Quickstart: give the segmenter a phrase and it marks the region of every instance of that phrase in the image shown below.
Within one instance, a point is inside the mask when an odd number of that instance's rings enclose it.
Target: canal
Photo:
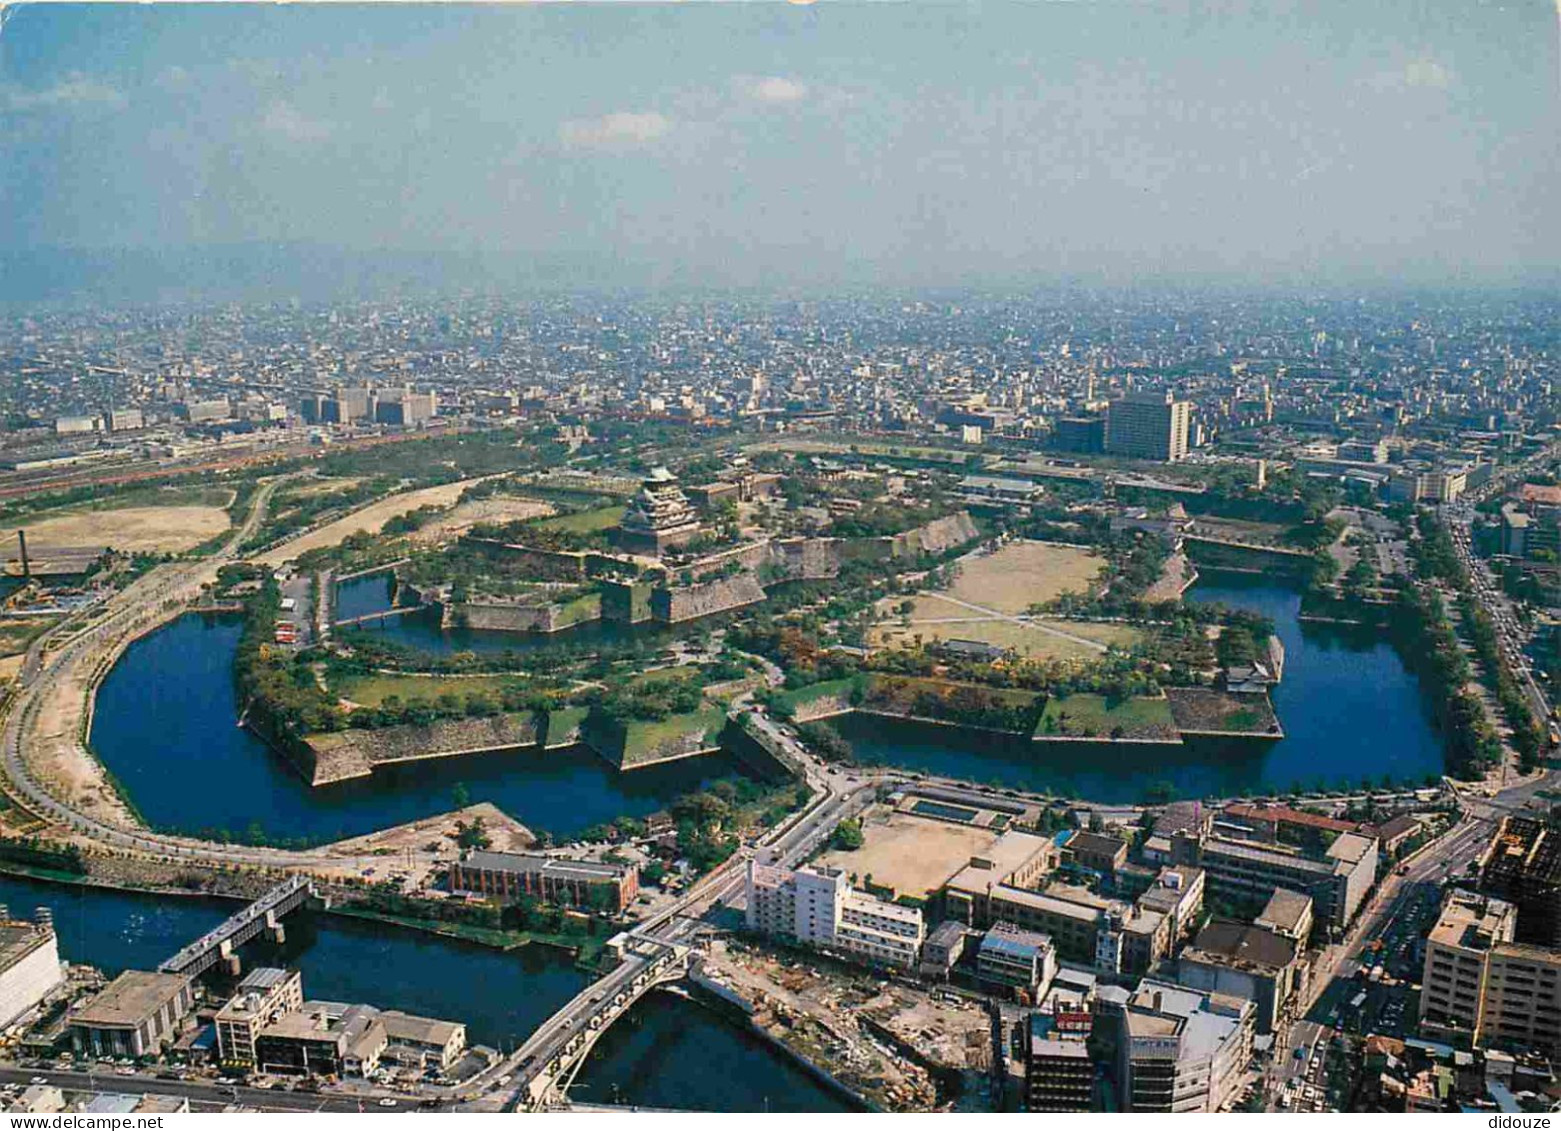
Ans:
[[[152,826],[188,833],[227,833],[253,840],[257,831],[274,841],[340,839],[451,810],[458,783],[472,801],[490,801],[532,828],[565,835],[621,815],[645,815],[717,778],[740,773],[733,758],[718,754],[620,774],[585,747],[474,755],[387,767],[368,778],[313,789],[266,744],[239,725],[232,663],[241,628],[237,618],[187,614],[131,645],[99,688],[91,737],[93,748]]]
[[[247,967],[270,963],[299,969],[308,998],[372,1004],[467,1023],[470,1041],[507,1050],[524,1041],[538,1023],[579,992],[589,980],[563,951],[541,945],[506,953],[389,926],[303,911],[285,919],[287,942],[280,947],[258,939],[239,953]],[[584,1066],[574,1094],[584,1101],[705,1110],[848,1111],[839,1096],[745,1029],[695,1003],[666,994],[652,994],[611,1029]],[[62,958],[116,973],[124,969],[150,969],[237,910],[237,902],[198,898],[164,897],[50,883],[0,875],[0,900],[15,914],[31,917],[34,907],[48,906],[54,913]]]
[[[1243,792],[1360,785],[1363,779],[1418,783],[1443,770],[1443,747],[1421,686],[1382,633],[1354,626],[1302,622],[1299,592],[1262,576],[1208,571],[1187,595],[1188,600],[1223,603],[1269,616],[1287,652],[1284,680],[1272,695],[1286,737],[1280,741],[1191,739],[1179,747],[1092,743],[1045,744],[1011,736],[978,734],[877,717],[849,715],[831,721],[865,762],[893,765],[1002,787],[1052,791],[1115,804],[1143,799],[1154,785],[1169,786],[1179,796],[1235,795]]]

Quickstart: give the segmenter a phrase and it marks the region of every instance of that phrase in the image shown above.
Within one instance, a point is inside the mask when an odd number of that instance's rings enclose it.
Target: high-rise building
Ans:
[[[1516,908],[1508,902],[1454,889],[1447,894],[1436,923],[1427,938],[1419,1006],[1419,1021],[1423,1033],[1441,1038],[1478,1043],[1482,1035],[1491,949],[1513,940],[1517,917]]]
[[[1038,1011],[1030,1015],[1024,1031],[1026,1108],[1032,1112],[1088,1112],[1093,1110],[1095,1069],[1088,1045],[1092,1017],[1086,1013],[1056,1015]]]
[[[1188,454],[1192,402],[1178,401],[1171,392],[1141,392],[1128,394],[1110,404],[1106,426],[1105,449],[1108,453],[1139,459],[1170,461],[1182,459]]]

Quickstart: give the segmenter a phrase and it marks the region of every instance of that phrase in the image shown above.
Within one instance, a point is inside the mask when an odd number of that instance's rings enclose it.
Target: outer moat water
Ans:
[[[272,962],[300,969],[309,998],[358,1002],[467,1022],[470,1041],[508,1050],[526,1038],[539,1022],[576,994],[589,980],[563,951],[540,946],[504,953],[383,925],[300,911],[286,920],[288,941],[280,948],[258,941],[240,951],[246,966]],[[580,1100],[705,1110],[846,1111],[841,1098],[751,1033],[696,1004],[655,993],[637,1005],[594,1050],[572,1092]],[[41,904],[54,910],[62,958],[116,972],[125,968],[150,969],[231,914],[239,905],[231,901],[150,896],[50,884],[0,876],[0,902],[25,915]]]
[[[1272,695],[1285,735],[1281,741],[1189,739],[1181,746],[1092,743],[1046,744],[1000,735],[979,735],[876,717],[848,716],[832,721],[862,760],[1013,788],[1063,791],[1085,798],[1114,803],[1140,800],[1152,784],[1166,782],[1181,796],[1235,795],[1246,791],[1359,785],[1363,779],[1416,782],[1443,769],[1443,749],[1419,684],[1382,633],[1368,628],[1300,621],[1300,593],[1260,576],[1209,570],[1187,595],[1189,600],[1230,605],[1269,616],[1287,652],[1284,678]]]
[[[236,721],[239,711],[231,666],[242,626],[234,619],[187,615],[132,644],[97,692],[92,747],[153,826],[193,833],[226,830],[236,835],[260,831],[272,838],[339,839],[450,810],[455,784],[463,782],[473,801],[490,801],[527,825],[566,835],[620,815],[644,815],[713,778],[737,773],[733,760],[714,755],[621,774],[583,747],[541,752],[495,753],[386,767],[367,779],[312,789],[282,757]]]

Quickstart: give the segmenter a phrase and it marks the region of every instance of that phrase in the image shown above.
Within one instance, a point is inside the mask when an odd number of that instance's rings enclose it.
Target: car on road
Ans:
[[[391,1097],[384,1097],[377,1102],[380,1107],[390,1108],[398,1106],[399,1101]]]

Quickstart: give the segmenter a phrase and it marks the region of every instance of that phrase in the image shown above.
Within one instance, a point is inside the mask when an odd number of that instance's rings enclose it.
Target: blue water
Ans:
[[[394,603],[394,577],[390,570],[349,580],[335,586],[334,602],[331,612],[334,621],[346,620],[390,609]]]
[[[1209,572],[1187,595],[1190,600],[1224,603],[1264,614],[1272,619],[1288,655],[1283,682],[1272,696],[1286,736],[1281,741],[1190,739],[1180,746],[1142,746],[1084,743],[1036,743],[1010,736],[963,733],[922,724],[857,715],[831,720],[864,760],[1003,787],[1046,791],[1114,803],[1141,800],[1153,784],[1167,783],[1181,796],[1232,795],[1240,792],[1359,785],[1363,779],[1418,782],[1443,770],[1443,749],[1418,682],[1382,634],[1369,629],[1300,622],[1300,594],[1262,577]]]
[[[92,733],[93,748],[153,826],[193,833],[223,831],[252,838],[256,828],[270,838],[339,839],[450,810],[456,783],[464,783],[473,801],[490,801],[528,826],[566,835],[621,815],[645,815],[714,779],[739,772],[733,759],[719,754],[620,774],[586,748],[485,754],[388,767],[369,778],[314,789],[260,739],[240,727],[231,664],[241,628],[235,619],[190,614],[136,642],[126,651],[99,689]]]
[[[658,991],[642,999],[598,1041],[569,1095],[578,1102],[619,1104],[668,1109],[744,1112],[848,1112],[862,1109],[820,1081],[757,1036],[692,1003]]]
[[[588,981],[566,952],[540,945],[506,953],[383,925],[300,911],[284,920],[287,941],[281,946],[258,940],[239,951],[245,969],[266,963],[300,969],[307,997],[369,1004],[467,1023],[470,1041],[508,1049],[526,1039],[538,1023],[575,995]],[[838,1097],[751,1034],[692,1003],[658,994],[640,1004],[609,1033],[583,1068],[576,1095],[645,1106],[677,1106],[700,1110],[844,1110]],[[112,974],[125,969],[150,969],[238,909],[238,902],[201,898],[174,898],[52,884],[0,875],[0,900],[15,914],[30,918],[40,904],[53,910],[63,960],[97,966]],[[225,980],[214,977],[214,989],[221,993]]]

